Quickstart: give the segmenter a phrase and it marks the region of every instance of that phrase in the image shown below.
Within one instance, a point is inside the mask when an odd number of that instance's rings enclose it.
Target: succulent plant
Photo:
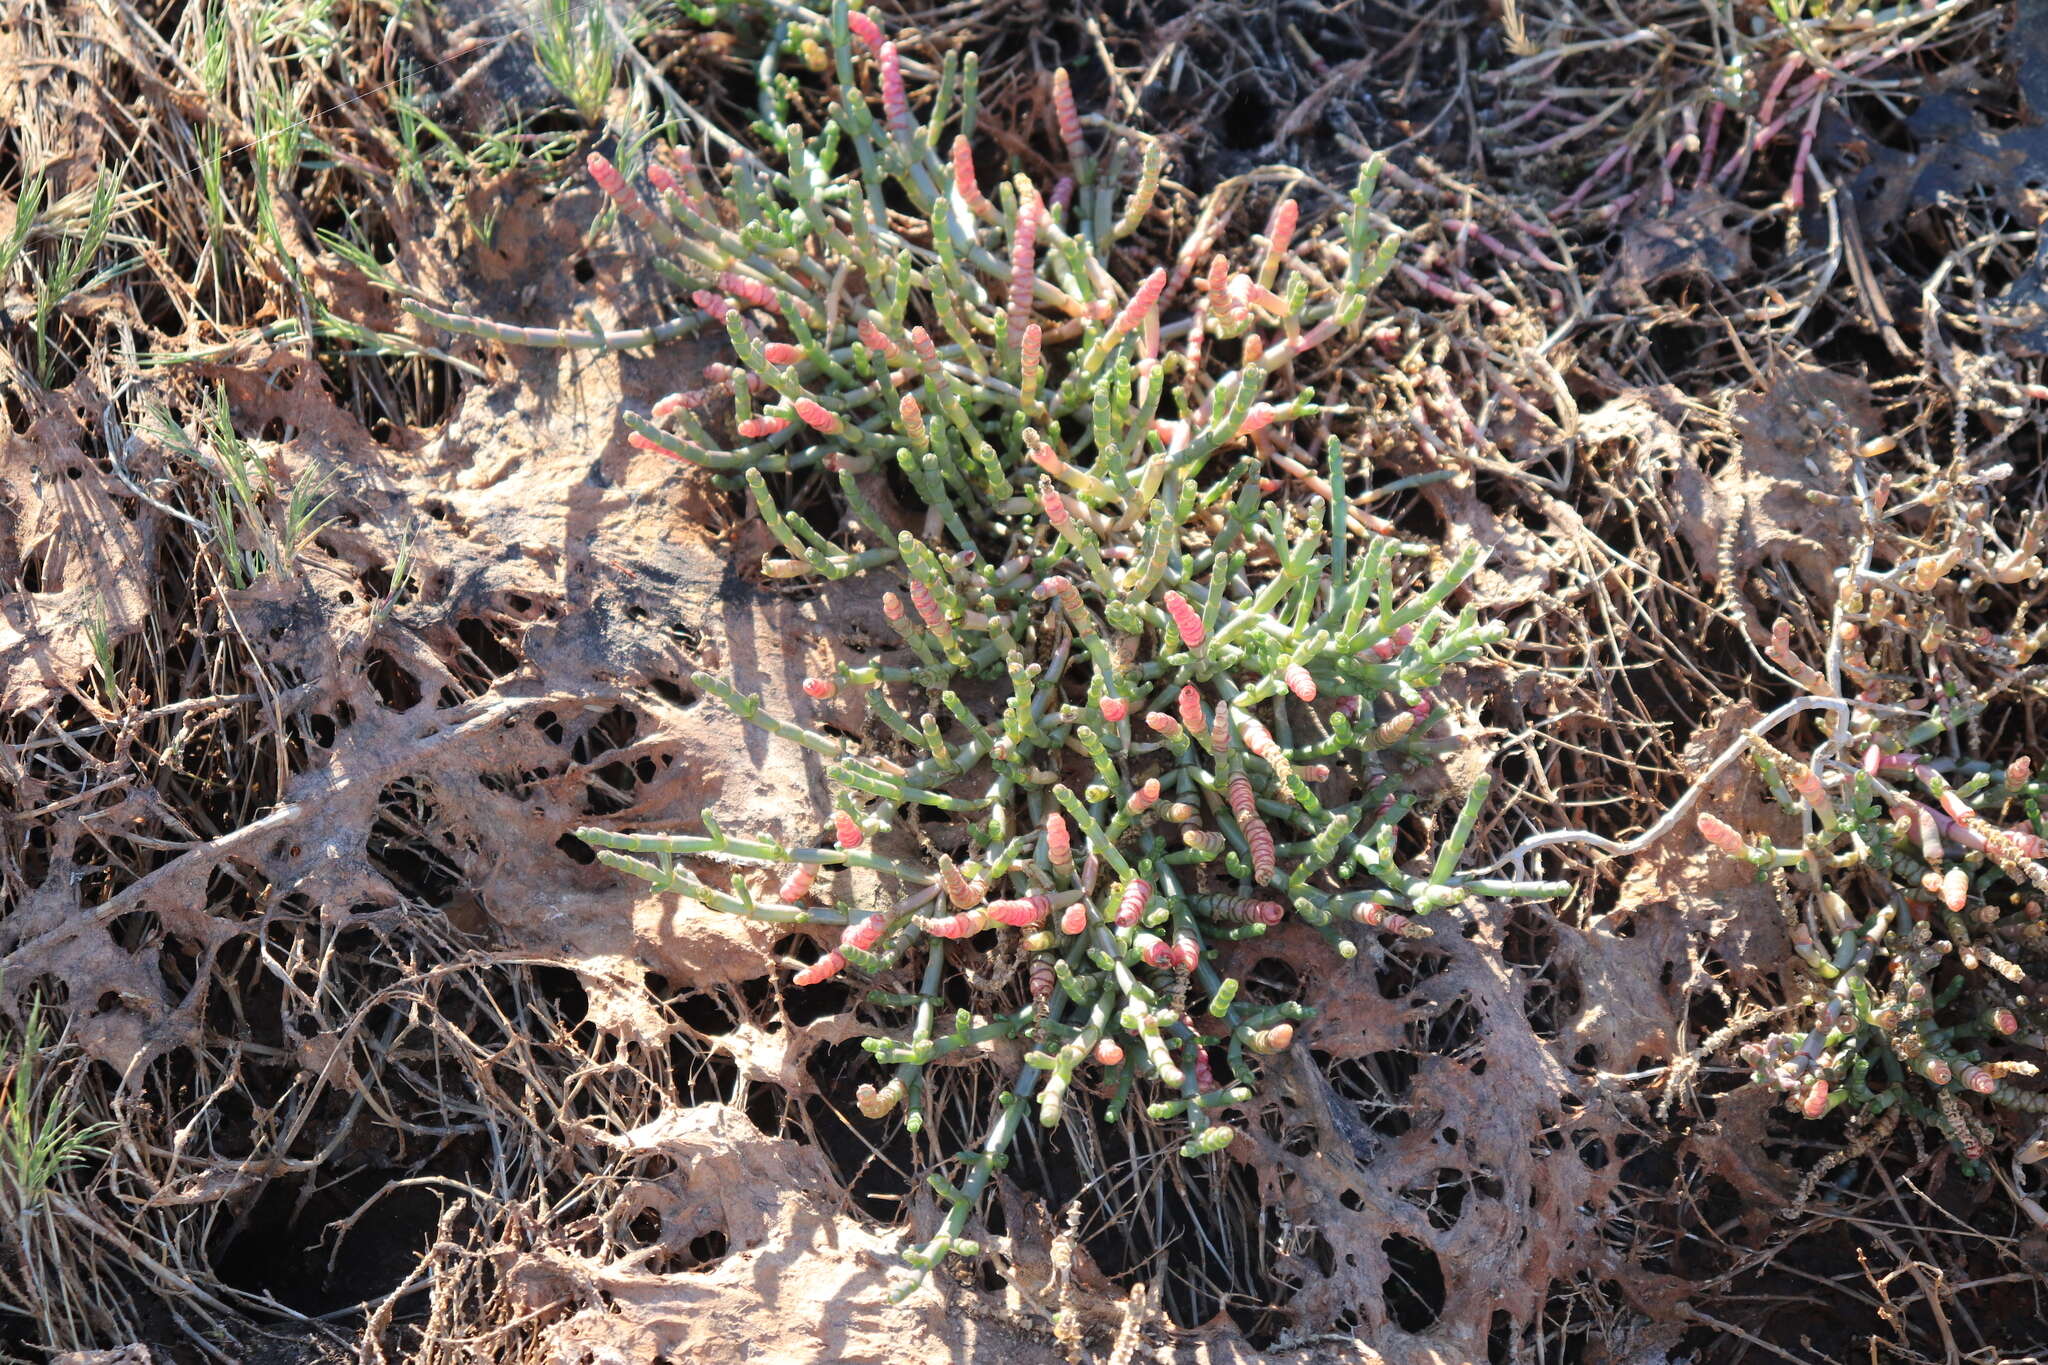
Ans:
[[[1997,1110],[2048,1116],[2048,1094],[2014,1083],[2039,1075],[2028,1055],[2048,1048],[2047,836],[2041,808],[2044,787],[2027,757],[1985,758],[1984,713],[2045,641],[2009,611],[2004,632],[1970,623],[1992,595],[2040,582],[2038,550],[2048,519],[2032,513],[2016,546],[1999,541],[1990,508],[1954,489],[1928,525],[1926,497],[1893,499],[1890,475],[1878,476],[1867,458],[1891,446],[1882,438],[1859,457],[1854,471],[1868,537],[1845,569],[1819,666],[1797,655],[1790,620],[1778,621],[1765,653],[1801,692],[1778,713],[1817,712],[1819,739],[1794,756],[1752,730],[1748,758],[1778,804],[1799,822],[1799,838],[1786,844],[1705,813],[1696,820],[1702,837],[1776,888],[1797,962],[1785,1010],[1794,1023],[1739,1048],[1756,1081],[1782,1092],[1789,1109],[1812,1120],[1848,1107],[1857,1137],[1811,1172],[1802,1201],[1822,1177],[1909,1115],[1938,1131],[1967,1161],[1981,1160],[1996,1142]],[[1725,1045],[1745,1030],[1740,1021],[1719,1040]]]
[[[1206,216],[1167,264],[1136,270],[1119,244],[1146,223],[1164,169],[1161,146],[1080,117],[1064,71],[1055,80],[1056,133],[1071,170],[1046,194],[1022,174],[982,187],[974,143],[976,61],[947,59],[925,114],[912,113],[896,47],[842,0],[827,15],[784,5],[762,67],[761,141],[779,168],[742,154],[716,182],[679,151],[654,155],[643,192],[603,157],[590,170],[700,311],[634,333],[533,333],[420,307],[423,317],[512,341],[634,346],[722,323],[736,359],[630,421],[634,440],[743,483],[783,551],[765,570],[789,578],[883,571],[902,583],[882,603],[904,651],[805,682],[814,699],[858,690],[879,730],[860,744],[808,730],[706,673],[696,683],[752,723],[831,758],[832,838],[807,848],[727,834],[707,812],[702,836],[581,830],[605,862],[716,909],[771,922],[837,927],[837,944],[794,976],[801,987],[853,969],[905,1026],[866,1042],[878,1070],[858,1101],[871,1119],[902,1109],[913,1132],[924,1126],[925,1066],[951,1053],[1010,1038],[1029,1049],[959,1180],[930,1177],[950,1210],[912,1266],[977,1252],[966,1225],[1022,1123],[1055,1126],[1083,1088],[1104,1095],[1107,1120],[1139,1104],[1153,1121],[1184,1123],[1183,1157],[1206,1158],[1232,1143],[1232,1112],[1253,1105],[1262,1060],[1287,1048],[1310,1011],[1294,1000],[1254,1007],[1216,970],[1217,947],[1299,917],[1349,960],[1366,933],[1427,937],[1426,917],[1473,897],[1562,896],[1566,885],[1468,877],[1459,865],[1490,785],[1479,779],[1447,834],[1417,856],[1415,775],[1448,747],[1439,679],[1496,632],[1446,604],[1479,562],[1404,541],[1347,495],[1360,476],[1334,438],[1307,490],[1266,477],[1263,437],[1317,411],[1311,393],[1286,386],[1289,361],[1356,329],[1395,249],[1368,213],[1377,164],[1364,168],[1334,236],[1301,239],[1298,201],[1282,199],[1245,261],[1216,251]],[[986,1012],[943,1008],[945,974],[997,935],[1027,964]],[[837,481],[852,532],[842,541],[776,503],[767,476],[821,466]],[[775,65],[786,52],[837,71],[837,97],[814,132],[789,121],[795,82]],[[880,910],[830,900],[816,873],[849,867],[881,873],[903,894]],[[689,858],[789,868],[771,900],[736,873],[727,889],[704,883]],[[884,519],[875,484],[892,467],[925,511],[914,529]],[[914,813],[926,850],[912,861],[881,850]],[[879,113],[860,95],[864,67],[880,87]]]

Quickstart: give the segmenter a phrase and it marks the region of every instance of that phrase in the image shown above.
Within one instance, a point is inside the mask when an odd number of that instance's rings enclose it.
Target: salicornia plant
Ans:
[[[1351,959],[1362,931],[1426,937],[1422,917],[1476,897],[1563,895],[1563,884],[1471,879],[1459,867],[1489,786],[1481,778],[1433,849],[1398,843],[1418,799],[1416,773],[1438,762],[1441,674],[1493,638],[1489,627],[1445,605],[1477,565],[1476,552],[1444,564],[1349,504],[1341,446],[1327,446],[1327,499],[1288,503],[1262,474],[1259,433],[1315,413],[1311,393],[1280,389],[1288,362],[1355,329],[1395,250],[1368,219],[1376,165],[1362,172],[1337,236],[1297,251],[1297,203],[1284,199],[1243,261],[1218,252],[1202,226],[1167,265],[1135,269],[1120,244],[1146,223],[1164,166],[1159,145],[1092,137],[1061,71],[1053,107],[1069,173],[1045,190],[1022,174],[983,184],[974,143],[976,62],[947,60],[923,116],[912,109],[896,47],[842,0],[826,15],[780,5],[776,39],[763,59],[760,135],[776,164],[741,155],[717,178],[680,153],[657,153],[641,187],[595,156],[592,173],[697,310],[634,332],[520,330],[419,306],[444,325],[520,343],[636,347],[719,322],[736,357],[630,422],[634,440],[743,482],[784,553],[765,566],[781,578],[884,571],[900,585],[883,599],[903,651],[804,683],[814,699],[858,691],[878,728],[863,745],[808,730],[705,673],[695,681],[753,724],[828,756],[836,803],[826,846],[797,847],[725,833],[708,813],[700,837],[581,830],[606,862],[709,906],[764,921],[839,927],[838,943],[795,975],[801,987],[853,968],[876,984],[868,999],[905,1022],[866,1043],[878,1069],[858,1098],[870,1118],[899,1109],[921,1130],[930,1062],[1001,1038],[1025,1041],[1024,1062],[959,1178],[931,1177],[950,1212],[912,1266],[977,1251],[966,1224],[1023,1122],[1057,1126],[1080,1088],[1103,1094],[1112,1122],[1133,1104],[1185,1130],[1185,1158],[1222,1152],[1269,1056],[1287,1048],[1308,1010],[1294,1000],[1254,1007],[1215,966],[1217,947],[1298,916]],[[1025,961],[1014,993],[986,1013],[943,1006],[946,977],[999,938]],[[776,502],[766,476],[818,466],[837,480],[852,533],[819,528]],[[785,51],[830,61],[839,83],[824,126],[807,131],[789,118],[795,83],[775,68]],[[849,867],[881,872],[901,897],[877,909],[834,901],[816,874]],[[736,873],[727,889],[698,880],[686,857],[788,867],[772,899]],[[922,524],[892,525],[875,483],[893,466],[924,508]]]
[[[1928,497],[1901,498],[1859,458],[1854,472],[1868,535],[1843,578],[1818,665],[1794,652],[1790,621],[1779,621],[1767,653],[1804,694],[1780,709],[1818,713],[1817,738],[1796,755],[1752,734],[1749,758],[1777,802],[1798,822],[1798,837],[1784,843],[1704,814],[1697,821],[1702,836],[1776,888],[1798,963],[1788,982],[1790,1026],[1740,1048],[1757,1081],[1783,1092],[1789,1109],[1812,1119],[1848,1105],[1860,1137],[1819,1164],[1805,1189],[1909,1115],[1939,1131],[1967,1160],[1980,1160],[1994,1143],[1997,1110],[2048,1115],[2048,1094],[2013,1083],[2038,1073],[2026,1054],[2048,1048],[2048,927],[2041,908],[2048,897],[2048,830],[2040,809],[2044,787],[2025,755],[1996,760],[1983,753],[1985,708],[2013,683],[2045,638],[2006,609],[2002,632],[1969,623],[2002,595],[2041,581],[2040,545],[2048,518],[2032,512],[2017,544],[2002,543],[1980,492],[1950,485],[1931,516]]]

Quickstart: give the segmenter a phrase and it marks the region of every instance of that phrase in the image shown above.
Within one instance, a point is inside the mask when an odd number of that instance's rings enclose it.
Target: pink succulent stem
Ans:
[[[1072,868],[1071,837],[1064,817],[1057,811],[1047,813],[1044,830],[1044,840],[1048,858],[1054,867],[1065,870]]]
[[[1164,595],[1164,606],[1186,648],[1200,649],[1206,640],[1206,631],[1200,615],[1179,591],[1169,590]],[[1186,693],[1184,689],[1182,708],[1186,711]],[[1191,725],[1190,729],[1199,728]]]
[[[860,847],[864,841],[864,835],[858,824],[850,814],[843,810],[834,810],[835,833],[839,846],[843,849],[852,849]]]
[[[796,904],[807,896],[816,876],[817,864],[804,863],[799,865],[784,878],[777,890],[777,900],[785,904]]]
[[[1071,159],[1078,162],[1084,158],[1085,152],[1081,124],[1068,72],[1062,67],[1054,71],[1053,100],[1058,133]]]
[[[914,127],[909,109],[898,50],[894,42],[884,42],[879,49],[880,80],[886,120],[890,131],[900,137],[909,135]]]
[[[1158,304],[1166,282],[1166,272],[1161,268],[1153,271],[1140,285],[1110,327],[1110,337],[1120,338],[1137,328]]]
[[[956,136],[952,144],[950,157],[956,191],[971,214],[984,221],[996,221],[998,214],[979,186],[970,145],[964,137]]]
[[[1014,927],[1031,927],[1043,921],[1050,912],[1051,900],[1043,894],[1025,898],[990,901],[983,908],[988,917],[997,922]]]
[[[821,434],[830,435],[839,434],[843,425],[841,419],[813,399],[806,397],[797,400],[791,405],[797,416]]]
[[[871,54],[879,57],[885,42],[884,37],[879,27],[872,17],[864,13],[856,11],[848,14],[848,26],[853,35],[857,38],[869,49]]]
[[[1035,281],[1035,251],[1038,222],[1037,214],[1020,209],[1010,257],[1011,270],[1006,315],[1005,346],[1013,350],[1020,346],[1024,329],[1030,319]]]
[[[1115,919],[1118,928],[1128,928],[1137,924],[1144,913],[1151,894],[1151,886],[1147,881],[1133,878],[1120,898]]]

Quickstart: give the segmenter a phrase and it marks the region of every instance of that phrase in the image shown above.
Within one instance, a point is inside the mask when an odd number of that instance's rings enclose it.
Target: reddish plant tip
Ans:
[[[846,959],[839,951],[833,950],[812,965],[797,973],[792,979],[794,986],[805,987],[818,985],[835,975],[847,965]]]
[[[1038,494],[1042,509],[1049,523],[1059,530],[1065,531],[1071,524],[1071,515],[1063,497],[1048,476],[1040,475]]]
[[[803,692],[809,697],[815,700],[828,700],[838,696],[839,688],[835,681],[819,677],[806,677],[801,684]]]
[[[1048,812],[1045,820],[1044,841],[1049,861],[1055,866],[1063,869],[1071,867],[1072,861],[1070,833],[1064,818],[1058,811]]]
[[[871,914],[847,926],[842,933],[842,945],[853,947],[862,951],[872,951],[881,940],[886,926],[883,915]]]
[[[821,434],[830,435],[837,434],[842,428],[841,419],[813,399],[806,397],[795,400],[792,407],[798,417]]]
[[[885,113],[891,132],[908,132],[912,125],[898,49],[893,42],[883,41],[877,52],[880,69],[880,80]]]
[[[1710,844],[1724,852],[1734,856],[1743,856],[1746,851],[1742,838],[1733,828],[1717,817],[1708,813],[1702,813],[1697,819],[1697,826],[1700,833]]]
[[[1036,277],[1036,238],[1039,220],[1036,213],[1020,209],[1010,256],[1011,271],[1007,297],[1005,342],[1011,346],[1020,346],[1023,330],[1031,319],[1031,308]]]
[[[1111,326],[1111,336],[1121,337],[1135,330],[1157,305],[1163,292],[1167,277],[1164,268],[1157,268],[1144,280]]]
[[[839,847],[850,850],[860,847],[864,841],[864,833],[851,815],[842,810],[835,810],[834,815],[834,828]]]
[[[1390,661],[1398,651],[1410,645],[1414,638],[1414,629],[1412,625],[1404,625],[1389,638],[1378,642],[1371,646],[1372,653],[1381,661]]]
[[[1086,618],[1084,605],[1079,591],[1068,578],[1056,575],[1045,578],[1034,587],[1032,594],[1035,600],[1044,601],[1056,598],[1077,628],[1085,628]]]
[[[899,400],[899,415],[905,431],[921,447],[928,439],[920,405],[913,394],[904,393]]]
[[[1129,884],[1119,901],[1115,921],[1118,928],[1128,928],[1136,925],[1143,914],[1151,894],[1151,885],[1144,880],[1134,878]]]
[[[1059,136],[1070,154],[1077,159],[1083,154],[1082,129],[1069,74],[1062,66],[1054,71],[1053,101]]]
[[[915,580],[909,586],[912,607],[927,626],[936,632],[948,624],[937,601],[923,582]]]
[[[880,354],[892,364],[899,352],[899,348],[869,319],[864,317],[860,319],[857,325],[857,332],[863,343]]]
[[[989,916],[978,910],[970,910],[953,915],[929,919],[920,918],[916,922],[927,933],[934,937],[956,940],[972,937],[988,927]]]
[[[624,179],[613,163],[601,153],[593,152],[586,157],[586,166],[594,181],[609,195],[617,195],[626,188]]]
[[[1162,940],[1153,938],[1141,949],[1143,960],[1151,967],[1170,970],[1178,965],[1178,957],[1174,948]]]
[[[1219,755],[1226,753],[1231,747],[1232,731],[1230,714],[1226,706],[1220,705],[1213,711],[1209,735],[1210,746]]]
[[[1317,684],[1307,668],[1297,662],[1287,665],[1283,672],[1283,679],[1292,694],[1304,702],[1313,702],[1317,696]]]
[[[1098,1064],[1104,1067],[1113,1067],[1122,1063],[1125,1057],[1124,1049],[1112,1039],[1106,1037],[1099,1040],[1094,1049],[1094,1057]]]
[[[1818,1119],[1826,1113],[1830,1094],[1829,1084],[1825,1078],[1816,1078],[1808,1089],[1802,1108],[1802,1115],[1808,1119]]]
[[[777,890],[777,900],[785,904],[795,904],[806,897],[815,879],[817,869],[815,864],[800,864],[784,878]]]
[[[1227,783],[1227,801],[1234,815],[1242,822],[1256,818],[1256,808],[1255,797],[1248,777],[1242,770],[1231,773]]]
[[[1291,1022],[1283,1021],[1264,1031],[1264,1041],[1274,1051],[1283,1050],[1290,1046],[1296,1030]]]
[[[1088,922],[1088,908],[1085,902],[1078,901],[1064,909],[1060,922],[1061,932],[1071,935],[1078,935],[1086,930]]]
[[[1111,724],[1121,723],[1127,718],[1129,711],[1129,704],[1120,698],[1104,697],[1099,705],[1100,713],[1105,721]]]
[[[981,904],[986,893],[986,879],[978,878],[970,882],[951,861],[942,859],[940,864],[941,882],[947,896],[956,909],[971,909]]]
[[[1297,226],[1299,210],[1298,202],[1290,198],[1281,201],[1274,209],[1267,228],[1268,246],[1267,251],[1268,259],[1275,262],[1286,253]]]
[[[1183,595],[1177,591],[1169,590],[1164,594],[1164,605],[1185,647],[1191,649],[1200,648],[1206,639],[1206,631],[1200,616]],[[1187,694],[1184,688],[1183,697]]]
[[[979,186],[970,146],[965,138],[956,136],[952,144],[950,156],[955,188],[963,203],[978,217],[991,216],[992,208]]]
[[[1209,722],[1196,684],[1184,684],[1178,695],[1179,718],[1181,725],[1189,732],[1199,737],[1207,733]]]
[[[1161,736],[1171,736],[1182,732],[1182,728],[1178,721],[1168,714],[1156,711],[1148,711],[1144,717],[1145,724]]]
[[[1263,820],[1255,816],[1241,820],[1240,824],[1251,854],[1253,878],[1258,883],[1264,884],[1272,882],[1276,872],[1276,852],[1274,840],[1269,828]]]
[[[781,308],[780,296],[774,288],[761,281],[734,271],[726,271],[719,276],[719,285],[727,293],[751,306],[778,313]]]
[[[882,32],[873,18],[864,13],[856,11],[848,14],[848,27],[853,36],[860,40],[874,55],[879,55],[885,40]]]
[[[788,428],[790,424],[789,420],[771,415],[762,415],[746,419],[736,424],[737,433],[747,439],[761,439],[775,435]]]
[[[1279,418],[1281,410],[1270,404],[1262,402],[1253,404],[1239,430],[1239,435],[1250,435],[1263,430]],[[1269,492],[1276,491],[1280,485],[1278,480],[1270,480],[1261,479],[1262,489],[1267,482],[1272,482],[1273,487],[1263,489]]]
[[[769,342],[762,345],[763,356],[769,363],[777,365],[791,365],[800,361],[804,354],[802,348],[794,344],[782,342]]]
[[[991,901],[983,908],[990,919],[1014,927],[1029,927],[1040,923],[1051,911],[1050,899],[1043,895],[1034,895],[1026,898]]]

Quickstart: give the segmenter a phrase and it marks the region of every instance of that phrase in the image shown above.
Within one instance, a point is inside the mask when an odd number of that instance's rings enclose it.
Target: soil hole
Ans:
[[[1427,1330],[1441,1316],[1446,1300],[1446,1287],[1440,1263],[1434,1252],[1417,1241],[1397,1235],[1386,1238],[1381,1246],[1389,1261],[1390,1273],[1382,1288],[1382,1295],[1390,1316],[1405,1331],[1415,1333]]]

